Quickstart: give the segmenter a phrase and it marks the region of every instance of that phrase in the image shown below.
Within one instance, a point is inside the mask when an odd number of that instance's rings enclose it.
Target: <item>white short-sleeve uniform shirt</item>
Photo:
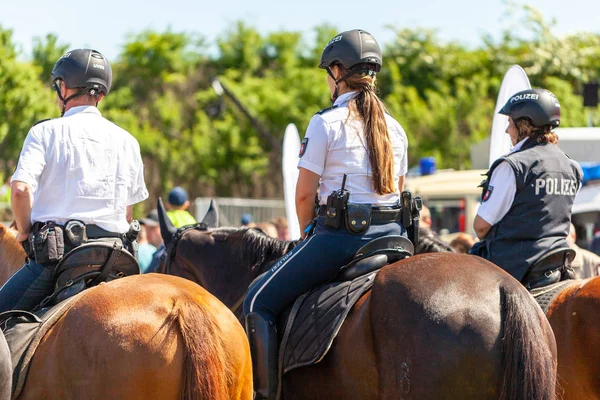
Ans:
[[[92,106],[80,106],[69,109],[63,117],[42,122],[31,128],[25,140],[16,170],[10,181],[21,181],[31,185],[34,197],[31,218],[32,223],[38,221],[43,222],[52,220],[61,225],[71,219],[78,219],[87,224],[95,224],[108,231],[122,233],[128,230],[129,225],[126,219],[126,207],[145,200],[148,196],[144,180],[144,170],[138,142],[131,134],[101,116],[97,108]]]
[[[478,215],[490,225],[494,225],[500,221],[509,211],[513,203],[516,192],[516,180],[514,172],[507,162],[501,162],[494,170],[491,177],[486,198],[481,204],[477,212]],[[520,150],[527,138],[522,140],[514,146],[510,153]]]
[[[319,199],[320,204],[326,204],[327,197],[331,192],[341,188],[343,175],[347,174],[346,189],[351,192],[349,201],[362,204],[372,204],[377,206],[394,205],[399,202],[399,192],[382,195],[376,194],[372,181],[372,172],[365,140],[362,120],[349,117],[348,102],[358,93],[350,92],[342,95],[336,100],[332,109],[316,114],[310,121],[302,146],[298,167],[307,169],[320,176]],[[394,170],[395,184],[407,171],[407,154],[408,140],[405,132],[399,123],[389,115],[385,114],[388,132],[392,145],[394,157]]]

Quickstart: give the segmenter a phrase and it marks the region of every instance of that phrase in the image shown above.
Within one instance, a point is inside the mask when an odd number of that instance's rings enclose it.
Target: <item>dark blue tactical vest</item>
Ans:
[[[569,233],[572,205],[582,179],[582,171],[578,163],[568,158],[555,144],[539,144],[533,139],[528,139],[520,150],[503,157],[496,161],[487,173],[488,178],[484,185],[483,196],[487,194],[487,187],[493,170],[502,162],[507,162],[511,167],[516,177],[516,191],[513,203],[506,215],[490,229],[485,238],[487,250],[487,259],[499,266],[520,281],[532,265],[549,250],[568,246],[566,239]]]

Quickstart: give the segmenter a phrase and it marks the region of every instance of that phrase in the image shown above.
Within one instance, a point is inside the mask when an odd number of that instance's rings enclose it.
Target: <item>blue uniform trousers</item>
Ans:
[[[49,268],[32,260],[28,260],[0,289],[0,312],[11,310],[23,310],[30,311],[47,297],[53,293],[53,288],[54,268]]]
[[[406,235],[405,231],[401,224],[394,222],[381,225],[371,225],[364,234],[352,234],[344,228],[336,230],[324,225],[325,217],[318,217],[314,232],[291,251],[285,255],[248,291],[244,303],[245,316],[252,312],[258,313],[265,320],[275,322],[278,315],[299,296],[317,286],[334,279],[338,274],[341,267],[350,262],[358,249],[373,239],[388,235]]]

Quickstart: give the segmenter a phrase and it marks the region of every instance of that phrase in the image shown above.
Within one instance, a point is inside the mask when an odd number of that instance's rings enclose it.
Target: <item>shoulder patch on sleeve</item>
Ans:
[[[484,194],[482,200],[482,202],[486,202],[490,197],[492,194],[494,187],[490,185],[491,186],[488,186],[487,190]]]
[[[316,114],[321,115],[338,107],[338,105],[334,105],[334,106],[327,108],[321,110],[316,113]]]
[[[299,158],[301,158],[304,154],[306,150],[306,148],[308,144],[308,138],[304,138],[301,143],[300,151],[299,154]]]
[[[43,119],[38,121],[32,125],[32,127],[42,123],[50,120],[52,118],[46,118],[48,119]]]

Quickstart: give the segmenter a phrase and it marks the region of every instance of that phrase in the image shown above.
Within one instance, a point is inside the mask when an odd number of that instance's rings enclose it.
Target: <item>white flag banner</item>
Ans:
[[[298,131],[295,125],[291,123],[286,128],[284,136],[283,145],[282,165],[284,192],[284,197],[287,221],[290,240],[300,239],[301,236],[299,223],[296,212],[295,203],[295,190],[299,172],[297,166],[301,143]]]
[[[519,65],[513,65],[507,71],[503,79],[497,99],[493,121],[490,143],[489,162],[490,167],[495,160],[509,153],[512,146],[509,135],[505,132],[508,126],[508,117],[498,113],[510,98],[513,95],[523,90],[532,89],[526,73]]]

